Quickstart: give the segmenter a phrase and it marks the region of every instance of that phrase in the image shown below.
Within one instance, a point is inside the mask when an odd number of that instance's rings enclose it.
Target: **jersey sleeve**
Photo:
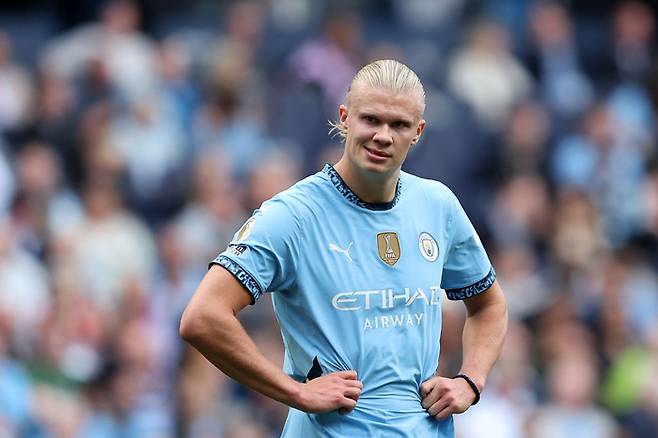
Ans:
[[[451,193],[449,204],[447,221],[449,234],[448,238],[449,246],[443,268],[442,281],[441,286],[446,292],[448,299],[453,300],[460,300],[480,294],[492,286],[496,278],[496,274],[477,233],[456,197]]]
[[[245,288],[252,295],[252,305],[263,293],[288,289],[295,282],[295,242],[298,235],[297,220],[282,200],[271,200],[264,203],[242,226],[235,234],[227,249],[218,255],[209,265],[217,264],[228,270]]]

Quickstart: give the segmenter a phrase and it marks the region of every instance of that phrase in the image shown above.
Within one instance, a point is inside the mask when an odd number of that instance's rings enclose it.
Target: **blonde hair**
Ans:
[[[421,115],[424,111],[425,107],[425,90],[420,80],[414,71],[404,64],[392,59],[378,60],[363,67],[356,73],[349,87],[345,100],[345,105],[349,107],[351,92],[358,86],[374,88],[383,88],[398,93],[408,94],[411,93],[417,93],[421,99]],[[339,135],[343,141],[347,134],[345,125],[339,120],[334,122],[329,121],[330,128],[329,133],[332,136]]]

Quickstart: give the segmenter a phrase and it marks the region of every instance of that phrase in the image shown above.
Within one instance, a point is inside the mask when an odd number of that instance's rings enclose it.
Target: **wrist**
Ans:
[[[290,383],[286,389],[285,395],[285,399],[281,400],[287,405],[296,409],[303,410],[303,395],[304,385],[301,383],[296,381],[291,378]]]
[[[468,377],[477,387],[479,392],[482,393],[486,384],[486,376],[482,377],[476,372],[467,370],[462,368],[456,375],[464,375]]]
[[[481,393],[481,388],[477,384],[471,377],[464,373],[460,373],[451,378],[454,379],[462,379],[467,383],[474,395],[474,399],[470,406],[472,406],[478,403],[480,399]]]

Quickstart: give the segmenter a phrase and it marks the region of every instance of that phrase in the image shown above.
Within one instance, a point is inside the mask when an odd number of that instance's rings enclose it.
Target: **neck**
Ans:
[[[347,185],[362,201],[374,204],[392,202],[395,196],[400,171],[399,169],[390,174],[380,174],[364,171],[355,167],[346,157],[342,157],[340,161],[333,167],[335,169]]]

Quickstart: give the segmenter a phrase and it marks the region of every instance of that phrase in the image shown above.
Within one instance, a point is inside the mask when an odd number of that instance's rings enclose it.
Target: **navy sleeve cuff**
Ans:
[[[231,259],[223,255],[220,255],[212,261],[209,266],[216,264],[223,267],[233,275],[239,283],[241,283],[246,290],[252,297],[252,305],[259,299],[263,292],[259,285],[252,275]]]
[[[496,278],[496,273],[494,267],[492,266],[488,274],[481,280],[469,286],[463,288],[447,289],[446,292],[448,299],[453,300],[461,300],[475,296],[489,289],[493,284]]]

